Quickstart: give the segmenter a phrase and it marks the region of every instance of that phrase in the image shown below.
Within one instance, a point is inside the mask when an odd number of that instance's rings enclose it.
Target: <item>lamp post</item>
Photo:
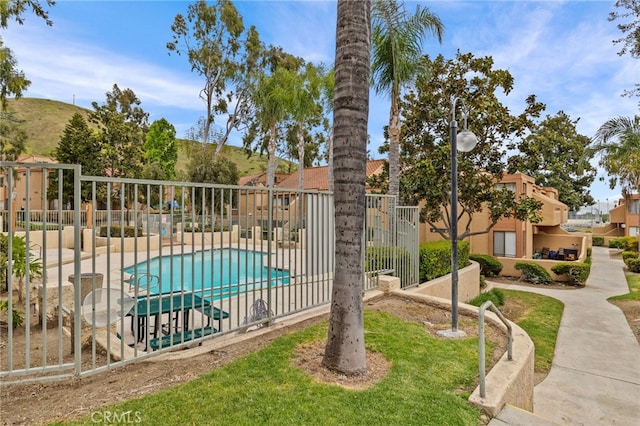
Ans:
[[[467,129],[467,123],[468,111],[462,99],[454,97],[452,103],[450,130],[451,166],[450,228],[449,233],[451,241],[451,292],[452,314],[452,326],[450,330],[446,330],[440,335],[453,338],[466,336],[463,330],[458,330],[458,216],[458,182],[457,159],[457,151],[468,152],[472,150],[477,143],[477,136]],[[463,106],[462,116],[464,120],[463,130],[458,134],[457,132],[456,109],[457,100],[461,102]]]

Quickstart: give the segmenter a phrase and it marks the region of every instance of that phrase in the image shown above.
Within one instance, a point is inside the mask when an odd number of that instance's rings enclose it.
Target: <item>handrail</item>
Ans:
[[[480,397],[484,398],[486,394],[485,387],[485,378],[486,374],[485,363],[485,348],[484,325],[484,313],[489,306],[493,311],[506,326],[508,333],[508,343],[507,348],[508,356],[508,360],[513,360],[513,337],[512,328],[509,322],[491,301],[487,301],[480,305],[478,330],[479,344],[479,389]]]

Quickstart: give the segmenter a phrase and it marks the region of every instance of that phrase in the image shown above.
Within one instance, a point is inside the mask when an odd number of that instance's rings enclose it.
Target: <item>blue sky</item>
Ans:
[[[607,21],[608,12],[614,10],[613,1],[433,1],[421,2],[439,16],[445,25],[443,45],[428,39],[424,53],[452,58],[457,50],[494,58],[497,67],[509,70],[515,78],[515,88],[503,101],[515,113],[521,112],[527,95],[534,94],[548,106],[545,114],[554,114],[562,110],[578,121],[578,132],[591,138],[599,126],[610,118],[638,114],[638,99],[622,98],[620,94],[640,80],[640,63],[628,56],[617,56],[618,47],[611,42],[621,36],[615,24]],[[5,45],[12,49],[20,67],[32,82],[25,96],[58,100],[89,108],[92,101],[104,102],[106,93],[116,83],[122,88],[131,88],[141,100],[152,121],[164,117],[174,125],[180,137],[203,115],[204,106],[198,95],[203,81],[192,72],[185,58],[167,53],[166,42],[171,40],[170,26],[177,13],[186,13],[188,1],[76,1],[59,0],[49,11],[54,26],[48,27],[33,15],[27,15],[23,27],[13,23],[2,34]],[[255,25],[262,40],[311,61],[330,64],[334,61],[336,1],[266,1],[237,1],[236,5],[247,26]],[[369,126],[372,144],[369,149],[375,156],[382,139],[382,129],[388,119],[389,100],[375,95],[371,100]],[[595,182],[591,189],[594,199],[612,201],[620,195],[618,190],[611,191],[605,183]],[[406,2],[408,10],[414,10],[416,2]]]

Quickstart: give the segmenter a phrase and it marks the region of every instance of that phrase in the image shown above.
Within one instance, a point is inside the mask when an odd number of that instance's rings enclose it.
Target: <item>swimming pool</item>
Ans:
[[[154,294],[180,291],[189,292],[198,292],[205,297],[212,297],[216,299],[235,296],[244,292],[265,288],[270,286],[289,284],[289,271],[272,268],[263,265],[263,258],[265,253],[245,250],[231,249],[220,249],[173,255],[156,257],[129,267],[125,268],[124,272],[141,276],[145,274],[158,276],[158,280],[147,287],[145,279],[140,281],[139,290]]]

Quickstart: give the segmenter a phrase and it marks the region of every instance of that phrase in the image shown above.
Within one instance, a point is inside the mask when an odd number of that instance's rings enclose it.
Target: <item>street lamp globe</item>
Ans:
[[[461,152],[469,152],[474,149],[477,144],[478,140],[474,133],[466,129],[457,134],[457,150]]]

